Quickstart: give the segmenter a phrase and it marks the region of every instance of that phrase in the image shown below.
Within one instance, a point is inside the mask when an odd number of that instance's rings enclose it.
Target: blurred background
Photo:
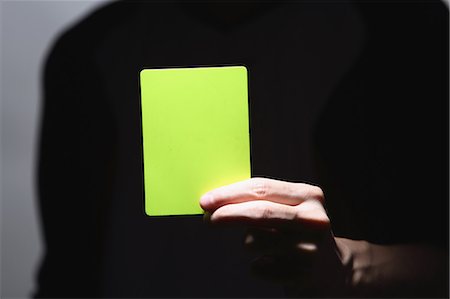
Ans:
[[[0,0],[0,33],[1,103],[0,110],[1,154],[0,167],[1,195],[0,218],[1,240],[1,275],[0,298],[29,298],[33,291],[37,265],[38,265],[43,251],[41,246],[39,220],[36,209],[35,161],[40,119],[41,71],[47,52],[58,35],[66,28],[94,9],[110,1],[105,0],[85,1],[40,1],[36,0],[22,1],[6,1]]]

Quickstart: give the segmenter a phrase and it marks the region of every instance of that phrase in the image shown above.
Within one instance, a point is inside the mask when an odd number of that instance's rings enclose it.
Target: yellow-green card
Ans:
[[[229,66],[225,67],[209,67],[153,69],[142,70],[140,75],[141,91],[144,173],[145,203],[146,214],[151,216],[203,214],[203,211],[199,205],[201,195],[217,187],[250,178],[249,114],[248,110],[247,69],[243,66]]]

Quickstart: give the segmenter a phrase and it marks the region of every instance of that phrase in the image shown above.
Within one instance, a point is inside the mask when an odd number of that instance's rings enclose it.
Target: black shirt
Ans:
[[[48,58],[44,80],[44,108],[39,167],[39,196],[46,250],[39,274],[37,297],[278,297],[283,295],[283,287],[260,281],[250,275],[247,265],[251,257],[241,247],[244,228],[211,228],[202,223],[201,217],[149,218],[144,213],[139,84],[138,78],[140,69],[155,67],[225,65],[246,65],[249,71],[249,83],[252,175],[316,184],[322,187],[326,196],[326,205],[335,235],[379,243],[426,242],[448,247],[448,12],[440,2],[418,3],[357,3],[347,2],[262,4],[236,20],[231,21],[212,14],[206,6],[123,1],[100,9],[66,32],[57,40]]]

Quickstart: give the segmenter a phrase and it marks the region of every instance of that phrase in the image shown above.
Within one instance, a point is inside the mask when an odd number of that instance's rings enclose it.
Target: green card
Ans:
[[[141,87],[144,172],[145,208],[147,215],[153,216],[202,214],[203,211],[199,205],[200,196],[215,188],[242,180],[250,178],[249,111],[248,113],[247,70],[244,66],[231,66],[229,67],[207,67],[160,69],[144,69],[140,73]]]

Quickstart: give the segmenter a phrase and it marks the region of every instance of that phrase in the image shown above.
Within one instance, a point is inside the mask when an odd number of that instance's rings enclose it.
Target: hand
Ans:
[[[296,293],[292,295],[330,295],[343,294],[348,280],[351,276],[351,258],[339,239],[334,239],[330,226],[330,221],[323,206],[324,194],[319,187],[301,183],[292,183],[262,178],[254,178],[215,189],[203,195],[199,203],[206,212],[206,219],[213,224],[239,224],[249,227],[249,232],[246,238],[245,245],[260,255],[252,264],[252,269],[257,275],[270,280],[283,283]]]

